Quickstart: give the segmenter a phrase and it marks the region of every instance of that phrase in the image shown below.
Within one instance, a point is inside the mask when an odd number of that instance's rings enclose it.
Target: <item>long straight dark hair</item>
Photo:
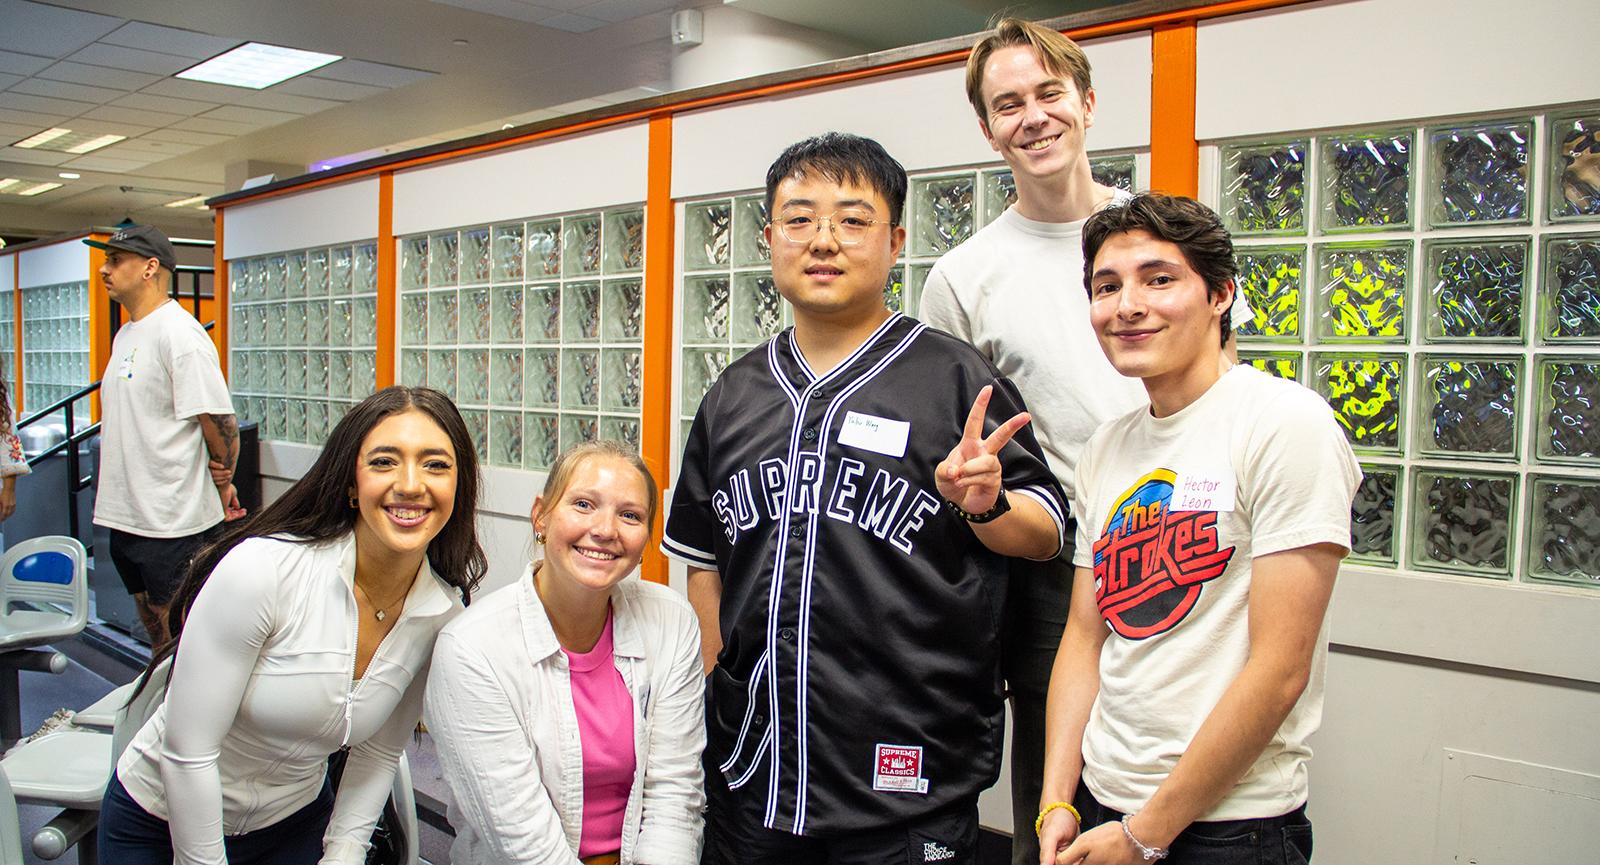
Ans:
[[[480,478],[474,442],[459,412],[447,396],[433,389],[394,386],[378,391],[352,408],[337,424],[311,469],[279,498],[254,515],[229,525],[219,539],[197,552],[167,611],[171,639],[156,649],[133,694],[141,692],[155,668],[176,653],[188,612],[212,571],[233,548],[248,538],[287,534],[311,544],[337,538],[353,530],[360,511],[346,506],[353,486],[362,443],[379,422],[413,408],[429,416],[447,435],[455,452],[457,474],[453,516],[428,546],[427,559],[437,575],[460,591],[465,603],[485,575],[488,563],[474,532]]]

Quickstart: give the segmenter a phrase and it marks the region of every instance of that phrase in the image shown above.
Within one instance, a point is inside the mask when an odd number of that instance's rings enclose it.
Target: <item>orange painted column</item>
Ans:
[[[1152,50],[1153,57],[1151,105],[1151,190],[1194,197],[1198,194],[1198,147],[1195,137],[1196,109],[1196,26],[1193,20],[1159,25],[1153,29]]]
[[[225,379],[229,376],[229,330],[231,322],[231,312],[228,301],[229,293],[229,273],[224,252],[225,210],[219,209],[214,213],[213,300],[212,307],[215,314],[216,326],[212,333],[212,339],[217,349],[221,371]]]
[[[110,316],[110,300],[99,272],[105,262],[106,254],[104,250],[94,247],[87,247],[89,252],[89,306],[88,313],[89,335],[89,379],[93,381],[102,379],[110,359],[112,339]],[[96,391],[91,397],[91,422],[98,422],[101,415],[100,393]],[[109,240],[110,234],[96,231],[88,236],[92,239],[101,242]]]
[[[376,388],[381,389],[395,384],[397,296],[396,285],[397,263],[397,249],[393,233],[393,171],[384,171],[379,174],[377,245],[377,273],[375,375]]]
[[[673,364],[673,325],[675,208],[671,193],[672,153],[672,115],[665,113],[650,117],[648,129],[648,163],[645,235],[644,309],[641,453],[655,478],[661,496],[653,536],[662,537],[665,508],[664,493],[670,477],[672,429],[676,415],[671,405],[671,383]],[[642,578],[662,584],[668,581],[668,562],[656,548],[649,548],[642,561]]]
[[[24,409],[23,388],[23,304],[20,286],[20,254],[11,254],[10,259],[13,272],[12,289],[13,298],[14,374],[13,381],[8,384],[15,389],[10,393],[11,404],[19,419]]]

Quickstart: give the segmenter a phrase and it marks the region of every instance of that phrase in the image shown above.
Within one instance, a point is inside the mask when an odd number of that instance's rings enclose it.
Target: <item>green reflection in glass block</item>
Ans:
[[[1593,357],[1548,357],[1540,359],[1538,381],[1540,404],[1537,420],[1536,456],[1545,461],[1593,464],[1600,455],[1600,359]]]
[[[1532,131],[1531,121],[1429,130],[1429,140],[1432,168],[1430,175],[1430,221],[1435,226],[1490,223],[1527,223],[1530,214],[1528,177]]]
[[[892,268],[886,282],[883,293],[884,305],[893,312],[905,312],[905,301],[904,268],[898,265]]]
[[[1529,250],[1529,242],[1515,237],[1464,241],[1430,241],[1425,244],[1428,314],[1425,331],[1429,341],[1459,340],[1520,342],[1523,334],[1522,308]]]
[[[1320,283],[1319,334],[1327,340],[1402,342],[1405,336],[1407,278],[1411,249],[1409,243],[1322,246],[1318,248]]]
[[[491,411],[490,416],[490,454],[489,461],[491,465],[516,468],[521,468],[523,464],[523,417],[518,411]]]
[[[703,397],[732,359],[730,351],[723,349],[712,350],[696,349],[684,350],[684,363],[681,407],[684,414],[691,415],[695,413]]]
[[[1236,330],[1241,337],[1258,337],[1264,340],[1299,342],[1301,302],[1303,295],[1302,271],[1305,258],[1304,246],[1280,247],[1252,247],[1239,247],[1235,253],[1239,270],[1238,285],[1243,292],[1253,315],[1252,320]]]
[[[1475,455],[1487,458],[1515,458],[1518,450],[1520,358],[1509,357],[1423,355],[1419,360],[1421,374],[1419,396],[1421,416],[1415,426],[1418,446],[1423,453],[1453,455]]]
[[[460,270],[460,234],[457,230],[433,234],[429,240],[429,253],[428,286],[434,288],[453,286],[459,282]]]
[[[970,237],[975,227],[974,199],[975,179],[972,174],[959,176],[915,180],[911,185],[911,193],[915,215],[911,255],[940,255]]]
[[[1551,220],[1570,220],[1600,217],[1600,113],[1591,111],[1577,114],[1556,114],[1550,120],[1548,140],[1550,144],[1548,210]]]
[[[1534,476],[1532,480],[1531,515],[1526,553],[1526,573],[1532,580],[1600,588],[1600,480],[1589,478]]]
[[[1419,468],[1415,475],[1411,514],[1412,537],[1410,561],[1412,567],[1503,579],[1509,578],[1509,539],[1516,503],[1517,481],[1516,476],[1485,473],[1461,473]]]
[[[1401,446],[1399,431],[1403,393],[1405,358],[1399,355],[1341,354],[1324,353],[1313,356],[1316,390],[1327,399],[1352,446],[1365,451],[1399,453]]]
[[[531,412],[524,415],[523,438],[524,467],[531,470],[548,470],[553,464],[560,451],[559,417],[554,414]]]
[[[1362,464],[1363,478],[1358,487],[1352,503],[1351,526],[1352,530],[1351,560],[1368,563],[1390,565],[1396,564],[1397,522],[1402,487],[1403,469],[1397,466]]]
[[[607,342],[638,342],[642,340],[643,324],[643,283],[638,279],[609,280],[605,283],[602,310],[603,339]]]
[[[1263,352],[1242,350],[1238,353],[1241,362],[1249,364],[1259,370],[1273,376],[1298,382],[1302,358],[1298,352]]]
[[[1230,230],[1238,234],[1302,233],[1305,228],[1304,204],[1307,143],[1303,140],[1234,145],[1224,148],[1222,156],[1223,213]]]
[[[561,224],[559,219],[527,222],[525,239],[526,259],[526,277],[532,279],[549,276],[558,276],[561,272],[562,250]]]
[[[488,412],[480,409],[461,409],[460,413],[467,428],[480,464],[486,463],[490,460],[489,447],[489,433]]]
[[[1136,158],[1131,154],[1113,155],[1090,157],[1091,175],[1095,183],[1131,192],[1135,189]]]
[[[526,327],[526,342],[531,344],[552,343],[561,341],[561,293],[559,287],[531,286],[526,289],[524,311]]]
[[[733,221],[733,204],[729,199],[687,205],[685,209],[685,236],[684,257],[685,267],[690,270],[727,267],[731,260]]]
[[[606,274],[636,272],[642,268],[644,256],[644,240],[645,218],[642,208],[607,212],[604,219],[605,244],[604,267]]]
[[[686,343],[721,343],[727,340],[729,332],[729,303],[730,280],[725,276],[708,276],[684,279],[684,287],[683,338]]]
[[[601,219],[597,213],[564,218],[562,239],[563,255],[563,272],[569,276],[599,273],[601,269],[602,249]]]
[[[735,266],[751,266],[764,264],[770,260],[770,249],[764,230],[769,218],[763,195],[740,197],[734,201],[733,246],[733,262]]]
[[[1412,134],[1408,131],[1387,132],[1331,136],[1320,142],[1324,198],[1321,223],[1325,230],[1380,229],[1406,228],[1411,225],[1410,193],[1412,154]]]
[[[524,405],[531,408],[556,408],[560,402],[560,352],[555,349],[530,349],[526,350],[524,366]]]
[[[561,417],[560,430],[560,448],[564,451],[573,447],[599,438],[598,417],[586,415],[576,415],[563,413]]]
[[[1600,234],[1546,237],[1543,260],[1544,281],[1541,296],[1541,332],[1545,340],[1551,342],[1591,342],[1600,337]]]

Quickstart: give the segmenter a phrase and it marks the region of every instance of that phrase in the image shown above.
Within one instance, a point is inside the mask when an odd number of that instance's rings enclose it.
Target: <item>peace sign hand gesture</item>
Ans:
[[[936,470],[936,484],[939,494],[970,513],[981,514],[994,507],[1002,487],[1002,472],[998,454],[1020,429],[1031,421],[1030,413],[1022,412],[1009,419],[986,438],[982,435],[984,422],[993,387],[985,386],[979,393],[967,417],[961,440]]]

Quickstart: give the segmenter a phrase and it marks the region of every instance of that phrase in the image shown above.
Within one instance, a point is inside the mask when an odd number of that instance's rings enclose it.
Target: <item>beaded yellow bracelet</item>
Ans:
[[[1035,832],[1037,838],[1042,827],[1043,820],[1053,811],[1059,809],[1065,809],[1070,813],[1081,828],[1082,818],[1076,808],[1070,803],[1063,801],[1049,803],[1038,815],[1035,822]]]

